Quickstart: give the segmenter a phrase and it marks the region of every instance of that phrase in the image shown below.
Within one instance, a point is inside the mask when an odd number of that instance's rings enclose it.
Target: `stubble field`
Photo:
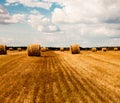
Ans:
[[[7,55],[0,55],[0,103],[120,103],[120,51],[114,51],[100,52],[102,51],[95,52],[87,51],[83,51],[79,54],[72,55],[69,51],[62,52],[58,51],[52,51],[42,52],[42,56],[40,57],[29,57],[27,56],[25,51],[20,52],[14,51],[10,52],[10,50]]]

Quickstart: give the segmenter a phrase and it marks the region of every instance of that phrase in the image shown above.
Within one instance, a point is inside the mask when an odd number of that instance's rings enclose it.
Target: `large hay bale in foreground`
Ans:
[[[64,51],[64,48],[62,47],[61,46],[60,51]]]
[[[107,48],[102,48],[102,52],[106,52],[107,50]]]
[[[39,44],[30,44],[32,45],[28,45],[27,50],[27,55],[30,56],[41,56],[41,51],[40,53],[41,48]]]
[[[13,48],[9,48],[9,51],[13,51],[14,49]]]
[[[80,45],[79,44],[75,44],[70,46],[70,50],[72,54],[79,54],[80,52]]]
[[[18,51],[22,51],[22,48],[17,48]]]
[[[92,52],[97,52],[97,48],[92,48]]]
[[[118,51],[118,48],[114,48],[114,51]]]
[[[7,46],[5,45],[1,45],[0,43],[0,54],[7,54]]]

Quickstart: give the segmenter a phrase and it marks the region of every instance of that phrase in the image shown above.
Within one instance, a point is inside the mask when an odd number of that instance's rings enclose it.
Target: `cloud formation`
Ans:
[[[53,12],[53,21],[57,22],[61,22],[76,23],[76,22],[79,23],[99,23],[104,22],[109,23],[120,22],[120,14],[119,16],[120,9],[120,5],[119,7],[120,1],[118,0],[105,0],[107,1],[103,0],[77,0],[75,1],[71,0],[67,0],[63,2],[62,1],[64,0],[58,0],[58,3],[61,3],[65,6],[61,9],[56,8]],[[57,0],[49,0],[52,1],[52,2],[55,1],[57,2]]]
[[[36,15],[32,14],[30,16],[29,14],[28,21],[28,22],[32,27],[37,28],[38,31],[43,32],[49,33],[50,32],[55,32],[59,31],[59,28],[54,24],[53,24],[49,18],[42,16],[44,15],[38,14]]]
[[[9,14],[7,10],[0,5],[0,24],[8,24],[19,23],[23,22],[25,18],[25,14],[15,14],[11,16]]]
[[[90,36],[94,37],[96,34],[97,36],[95,37],[103,36],[115,36],[120,34],[120,29],[118,28],[120,25],[120,16],[119,11],[120,13],[120,8],[119,3],[120,5],[120,0],[83,0],[77,0],[75,1],[71,0],[67,0],[63,2],[63,0],[50,0],[48,1],[55,2],[56,2],[60,4],[64,5],[62,9],[60,8],[56,8],[52,13],[52,22],[56,23],[54,24],[59,24],[60,29],[63,30],[64,28],[65,32],[66,32],[70,31],[76,35],[78,33],[80,34],[78,35]],[[72,29],[68,28],[71,26],[74,25]],[[66,24],[69,24],[69,26],[66,26]]]
[[[120,39],[113,39],[119,37],[120,37],[120,8],[119,3],[120,5],[120,0],[40,0],[6,0],[6,5],[10,6],[13,5],[17,6],[21,4],[25,7],[31,11],[26,15],[26,14],[16,14],[10,15],[7,10],[0,6],[0,24],[19,23],[23,22],[27,23],[44,35],[44,33],[52,34],[56,37],[54,39],[52,35],[52,39],[49,40],[55,40],[62,39],[59,41],[68,43],[70,44],[73,43],[77,43],[77,42],[85,46],[85,45],[89,44],[90,46],[93,45],[102,45],[109,44],[111,45],[116,44],[120,44],[118,41]],[[54,3],[58,4],[62,7],[58,7],[53,5]],[[43,12],[47,12],[45,11],[49,12],[48,14]],[[43,9],[42,13],[41,12]],[[63,35],[65,36],[60,36]]]
[[[50,3],[46,2],[41,2],[38,0],[6,0],[6,4],[8,5],[12,4],[16,5],[16,3],[19,4],[21,4],[28,7],[38,7],[46,9],[49,9],[51,5]]]

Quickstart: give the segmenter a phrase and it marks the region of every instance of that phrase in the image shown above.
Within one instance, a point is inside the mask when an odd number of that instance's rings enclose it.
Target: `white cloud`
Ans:
[[[76,2],[72,0],[68,1],[68,0],[64,2],[63,3],[64,7],[61,9],[56,8],[53,12],[53,17],[52,15],[53,21],[57,22],[61,22],[61,21],[69,23],[98,23],[99,19],[100,16],[103,11],[102,11],[103,9],[101,5],[99,4],[99,0],[77,0]]]
[[[3,5],[8,6],[10,5],[10,3],[6,3]]]
[[[4,12],[3,9],[0,9],[0,13],[3,13]]]
[[[110,37],[119,37],[120,33],[120,0],[41,0],[43,1],[37,0],[6,0],[6,5],[10,5],[21,4],[28,7],[41,7],[45,9],[50,9],[51,4],[54,2],[62,6],[62,8],[57,7],[52,10],[54,11],[50,11],[51,15],[48,16],[52,16],[50,18],[40,14],[40,11],[38,11],[34,9],[30,12],[25,20],[34,28],[40,32],[40,34],[45,34],[49,33],[54,34],[51,38],[51,41],[55,41],[60,39],[60,42],[65,42],[70,44],[73,43],[77,43],[77,42],[84,46],[87,45],[91,46],[92,45],[103,45],[107,44],[115,45],[120,44],[120,42],[117,41],[120,39],[115,40]],[[24,21],[25,15],[21,14],[15,14],[12,16],[8,15],[10,14],[6,10],[1,7],[0,8],[0,23],[16,23]],[[57,45],[55,42],[53,44]],[[56,33],[57,31],[57,35],[56,37]],[[43,37],[43,41],[44,43],[44,39]],[[107,38],[111,38],[110,40]],[[42,14],[44,14],[43,11]]]
[[[44,27],[42,25],[38,25],[37,29],[39,29],[37,30],[41,32],[44,31]]]
[[[38,10],[34,9],[29,13],[34,14],[39,14],[40,12]]]
[[[8,19],[4,20],[5,23],[20,23],[24,21],[25,17],[25,15],[23,14],[15,14]]]
[[[58,28],[54,25],[49,25],[48,27],[50,31],[56,31]]]
[[[67,15],[66,14],[64,10],[56,8],[52,14],[52,22],[56,23],[57,22],[62,23],[69,22],[69,16]]]
[[[15,14],[11,16],[9,14],[7,10],[5,9],[0,5],[0,24],[7,24],[16,23],[20,23],[24,21],[25,17],[25,15],[23,14]]]
[[[52,22],[58,25],[59,25],[60,30],[61,30],[66,34],[64,35],[69,35],[65,38],[69,38],[70,41],[76,41],[82,43],[81,40],[87,41],[96,39],[96,40],[100,39],[101,40],[104,38],[115,37],[119,35],[120,33],[120,13],[120,8],[119,3],[120,5],[120,0],[74,0],[64,0],[66,1],[60,0],[48,0],[51,2],[56,2],[64,6],[62,7],[64,8],[55,8],[53,12],[52,13]],[[110,41],[109,39],[108,43]],[[101,44],[100,41],[99,44]],[[112,40],[111,41],[112,43]],[[93,44],[94,46],[94,43]]]
[[[35,15],[31,14],[30,16],[29,14],[28,21],[28,22],[32,27],[37,28],[38,31],[43,32],[57,32],[58,31],[58,27],[54,24],[53,24],[49,18],[42,16],[44,15],[39,14]]]
[[[5,10],[0,4],[0,23],[4,23],[4,22],[5,19],[9,19],[9,15],[7,11],[8,10]]]
[[[38,0],[6,0],[8,6],[9,3],[9,5],[15,3],[19,3],[25,5],[23,6],[32,7],[38,7],[46,9],[49,9],[51,5],[50,3],[46,2],[41,2]]]
[[[52,2],[57,2],[64,5],[65,6],[61,9],[56,8],[53,12],[52,18],[53,20],[51,21],[57,22],[61,22],[65,23],[63,22],[72,23],[91,23],[108,22],[118,22],[116,21],[120,22],[120,18],[119,11],[120,13],[120,8],[119,3],[120,5],[120,0],[105,0],[107,1],[103,0],[75,0],[77,1],[69,0],[65,0],[63,3],[63,0],[49,0]]]

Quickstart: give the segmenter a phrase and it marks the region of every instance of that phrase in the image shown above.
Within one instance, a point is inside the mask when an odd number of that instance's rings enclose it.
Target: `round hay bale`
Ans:
[[[80,52],[80,45],[79,44],[75,44],[70,46],[70,50],[72,54],[79,54]]]
[[[61,46],[60,51],[64,51],[64,48],[62,47]]]
[[[41,51],[41,52],[45,52],[44,48],[42,46]]]
[[[43,52],[47,51],[47,48],[46,47],[42,47],[41,50]]]
[[[102,48],[102,52],[106,52],[107,50],[107,48]]]
[[[92,48],[92,52],[97,52],[97,48]]]
[[[114,51],[118,51],[118,48],[114,48]]]
[[[46,49],[47,52],[49,50],[47,46]]]
[[[9,48],[9,51],[13,51],[14,49],[13,48]]]
[[[28,45],[27,50],[27,55],[30,56],[41,56],[41,51],[40,53],[41,48],[39,44],[30,44],[32,45]]]
[[[7,54],[7,46],[5,45],[1,45],[0,43],[0,54]]]
[[[17,48],[18,51],[22,51],[22,48]]]

